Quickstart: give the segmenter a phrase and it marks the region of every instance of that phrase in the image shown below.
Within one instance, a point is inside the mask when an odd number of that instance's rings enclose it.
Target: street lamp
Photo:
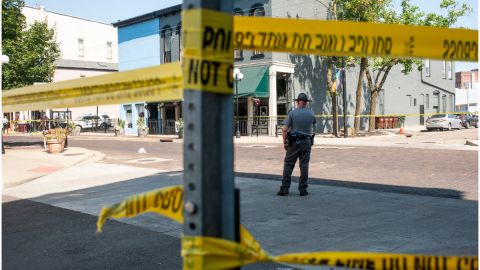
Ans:
[[[235,68],[233,72],[233,77],[235,82],[236,98],[236,138],[240,138],[241,137],[239,127],[239,112],[238,93],[238,81],[241,81],[243,78],[243,72],[242,74],[239,68]]]
[[[9,57],[6,55],[1,55],[1,63],[4,64],[9,63]]]

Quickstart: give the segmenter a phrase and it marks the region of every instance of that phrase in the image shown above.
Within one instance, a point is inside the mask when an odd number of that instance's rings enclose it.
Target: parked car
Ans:
[[[459,116],[458,114],[458,119],[460,119],[463,127],[468,129],[471,126],[475,126],[473,127],[478,128],[478,117],[477,115],[465,114],[460,114]]]
[[[440,130],[446,130],[444,129],[450,130],[453,128],[461,129],[462,125],[461,120],[456,117],[455,115],[451,114],[436,114],[429,117],[426,121],[425,126],[427,130],[439,129]]]
[[[82,129],[92,129],[97,126],[99,128],[105,130],[111,127],[112,126],[111,119],[108,115],[104,114],[100,115],[100,116],[89,114],[85,115],[83,115],[74,120],[76,126],[80,127]]]

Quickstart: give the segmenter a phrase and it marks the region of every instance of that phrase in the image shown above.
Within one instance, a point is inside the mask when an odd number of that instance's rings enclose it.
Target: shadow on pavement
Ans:
[[[43,141],[31,141],[27,142],[23,141],[19,141],[13,142],[6,141],[4,142],[5,148],[10,149],[18,147],[34,147],[43,148],[44,146]]]
[[[97,217],[82,213],[28,200],[9,201],[2,204],[3,211],[2,236],[2,269],[182,269],[182,261],[180,253],[180,239],[157,232],[112,220],[108,220],[108,228],[100,234],[95,234]],[[273,264],[256,264],[241,268],[249,270],[266,269],[279,269],[279,265]]]
[[[322,185],[348,188],[395,193],[416,195],[436,197],[444,198],[463,199],[463,192],[457,190],[436,188],[426,188],[405,186],[387,185],[381,184],[363,183],[339,180],[315,178],[309,178],[308,183],[310,185]],[[281,182],[283,176],[279,175],[266,174],[237,172],[235,175],[239,177],[244,177],[268,180]],[[298,177],[292,176],[292,182],[298,183]]]

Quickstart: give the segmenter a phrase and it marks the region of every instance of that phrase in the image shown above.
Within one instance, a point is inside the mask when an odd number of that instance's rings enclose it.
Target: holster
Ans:
[[[289,147],[292,146],[292,145],[294,141],[294,139],[292,137],[290,132],[287,132],[286,139],[286,141]]]

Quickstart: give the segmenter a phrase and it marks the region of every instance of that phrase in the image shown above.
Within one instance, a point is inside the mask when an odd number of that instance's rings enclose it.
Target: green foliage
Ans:
[[[53,78],[55,67],[54,63],[60,56],[60,50],[58,45],[55,40],[55,30],[48,28],[47,22],[36,22],[30,25],[28,29],[25,28],[25,18],[21,13],[21,8],[23,5],[23,1],[15,0],[3,0],[2,5],[3,8],[2,13],[3,41],[2,39],[3,54],[8,55],[11,61],[7,64],[3,65],[2,76],[2,89],[8,89],[30,85],[36,82],[51,82]]]
[[[44,134],[44,136],[47,141],[50,140],[56,140],[60,141],[65,139],[67,137],[68,131],[67,129],[57,128],[56,129],[52,129],[47,132],[49,133]]]
[[[145,122],[145,118],[143,117],[139,117],[137,120],[137,127],[140,129],[146,129],[147,127]]]
[[[382,13],[384,22],[394,24],[412,25],[421,26],[450,27],[457,22],[459,18],[471,12],[471,8],[464,3],[460,5],[454,0],[443,0],[440,4],[441,9],[446,11],[447,15],[445,16],[433,13],[426,13],[420,10],[418,6],[412,4],[410,0],[402,0],[401,5],[401,12],[397,14],[394,10],[387,10]],[[380,71],[385,70],[389,66],[399,64],[402,66],[402,73],[407,74],[413,71],[414,67],[417,67],[418,71],[422,69],[422,61],[419,59],[392,59],[380,57],[373,59],[371,67],[375,70]]]
[[[117,126],[116,124],[114,128],[116,130],[124,129],[125,127],[126,121],[122,119],[119,118],[117,122]]]
[[[340,18],[344,20],[352,21],[371,22],[381,22],[385,12],[387,12],[392,2],[391,0],[337,0],[337,2],[340,7]]]
[[[25,16],[21,13],[21,9],[24,5],[24,0],[2,0],[2,40],[15,40],[21,36],[21,31],[25,28],[26,22]]]

